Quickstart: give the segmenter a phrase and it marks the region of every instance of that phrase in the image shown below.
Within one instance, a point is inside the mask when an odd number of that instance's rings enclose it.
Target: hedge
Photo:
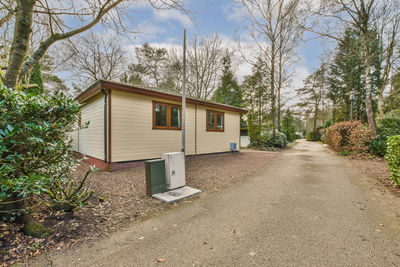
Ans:
[[[388,138],[387,149],[387,153],[385,157],[386,160],[388,165],[388,169],[390,174],[391,179],[399,186],[400,186],[400,135],[396,135]]]
[[[363,125],[359,120],[354,122],[341,122],[327,128],[326,133],[326,143],[331,146],[332,149],[339,152],[348,152],[365,153],[369,151],[369,144],[371,140],[370,132],[367,127]]]

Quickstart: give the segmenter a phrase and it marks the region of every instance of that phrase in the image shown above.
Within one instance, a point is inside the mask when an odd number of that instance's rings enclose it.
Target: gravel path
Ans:
[[[263,171],[216,194],[212,194],[191,203],[187,203],[144,222],[136,223],[97,242],[92,246],[83,245],[50,254],[46,257],[40,256],[33,266],[198,266],[349,266],[400,266],[400,200],[391,194],[382,192],[377,184],[369,179],[347,161],[338,157],[321,144],[301,141],[293,148],[286,151],[266,166]]]

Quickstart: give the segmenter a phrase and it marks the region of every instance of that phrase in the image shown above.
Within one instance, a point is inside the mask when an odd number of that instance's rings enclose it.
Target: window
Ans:
[[[181,128],[181,106],[177,105],[157,102],[153,102],[153,129],[167,129],[180,130]]]
[[[224,131],[224,114],[223,112],[219,112],[207,110],[207,119],[206,117],[207,123],[207,131]]]
[[[170,106],[170,127],[179,128],[181,127],[181,110],[180,106]]]

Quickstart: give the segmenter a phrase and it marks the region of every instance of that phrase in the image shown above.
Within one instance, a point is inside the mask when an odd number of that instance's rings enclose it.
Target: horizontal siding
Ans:
[[[77,130],[71,133],[72,143],[72,150],[78,152],[79,152],[79,130]]]
[[[111,136],[111,142],[112,152],[111,156],[112,162],[116,162],[147,159],[160,157],[162,153],[171,152],[176,152],[181,150],[181,130],[172,130],[152,129],[152,113],[153,106],[152,101],[156,101],[177,104],[181,103],[172,101],[119,91],[112,91],[111,118],[112,129]],[[186,116],[186,151],[188,155],[195,154],[195,149],[194,137],[195,133],[195,109],[194,105],[187,105]]]
[[[198,106],[197,113],[197,153],[200,154],[208,153],[223,152],[230,151],[230,143],[236,143],[239,149],[240,135],[240,115],[239,113],[215,109],[211,109],[203,106]],[[206,110],[212,110],[224,112],[225,126],[224,132],[215,132],[206,130]]]
[[[86,103],[82,108],[82,125],[89,121],[89,127],[79,130],[79,138],[75,145],[78,149],[76,151],[80,152],[80,153],[100,159],[104,160],[104,98],[102,94],[98,95]]]

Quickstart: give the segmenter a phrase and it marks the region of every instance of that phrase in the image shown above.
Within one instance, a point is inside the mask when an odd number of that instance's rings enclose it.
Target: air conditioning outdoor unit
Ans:
[[[165,171],[167,187],[170,191],[171,190],[182,187],[186,185],[185,178],[185,157],[183,152],[173,152],[171,153],[164,153],[161,158],[165,160]]]

